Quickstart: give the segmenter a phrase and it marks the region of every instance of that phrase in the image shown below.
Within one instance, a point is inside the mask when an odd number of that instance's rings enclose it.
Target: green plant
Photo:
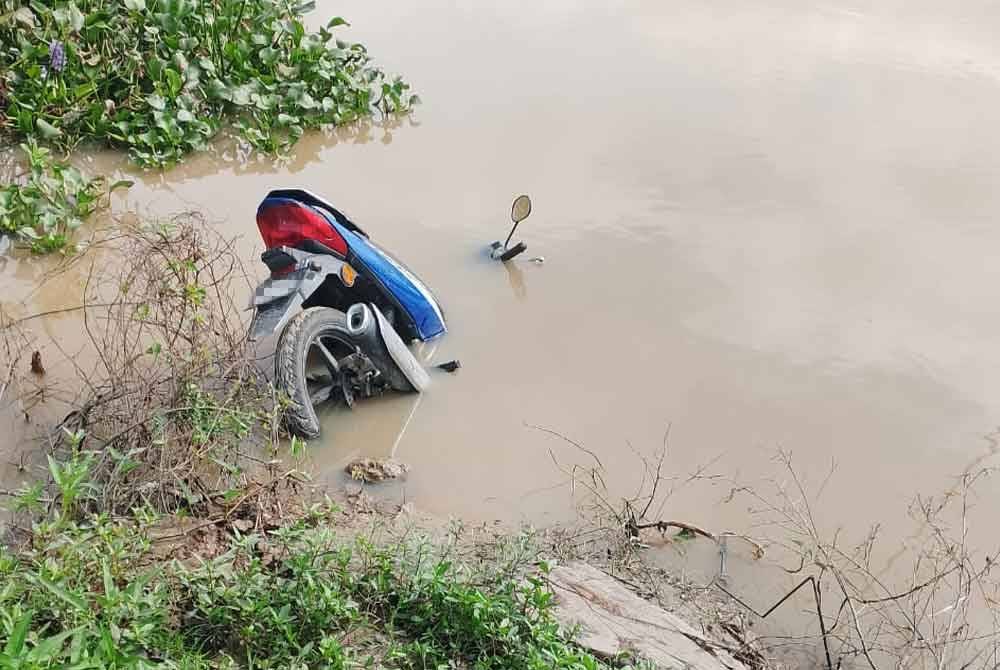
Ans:
[[[0,548],[0,669],[85,668],[103,669],[232,668],[321,668],[329,670],[378,666],[404,669],[445,667],[596,670],[608,667],[567,640],[552,615],[552,594],[541,578],[514,578],[503,569],[479,573],[430,555],[426,544],[413,551],[409,545],[375,546],[367,542],[347,542],[311,516],[263,535],[242,535],[234,528],[222,554],[188,562],[164,562],[155,552],[158,516],[140,507],[123,519],[101,514],[48,524],[37,522],[32,542],[15,554]]]
[[[23,183],[15,183],[0,187],[0,233],[14,234],[29,244],[33,252],[42,253],[62,250],[68,247],[70,234],[99,207],[102,195],[117,188],[130,186],[132,182],[120,181],[106,191],[104,178],[87,179],[75,168],[53,159],[49,150],[40,146],[32,139],[20,145],[28,164],[28,172]]]
[[[170,588],[157,569],[138,569],[149,548],[147,526],[141,523],[124,523],[99,515],[85,524],[70,523],[54,535],[38,534],[33,547],[17,555],[0,554],[0,654],[0,668],[34,669],[71,667],[86,668],[161,668],[177,667],[161,660],[164,653],[178,648],[170,629]],[[189,650],[182,655],[193,661],[199,661],[199,654]]]
[[[344,574],[359,601],[389,628],[400,631],[412,639],[403,649],[410,666],[416,668],[443,667],[456,660],[479,669],[498,668],[571,668],[575,670],[595,670],[604,666],[592,655],[573,646],[562,633],[552,613],[553,603],[552,593],[541,579],[530,575],[522,580],[503,570],[481,583],[472,583],[469,571],[443,558],[433,559],[421,549],[415,559],[399,560],[406,554],[398,547],[379,549],[362,542],[358,547],[362,566],[354,574]]]
[[[64,522],[70,519],[78,510],[77,505],[80,500],[89,496],[96,487],[89,479],[92,460],[90,456],[75,454],[69,461],[60,462],[48,455],[49,472],[60,496],[60,512],[59,521]]]
[[[417,102],[406,83],[373,66],[364,46],[335,40],[331,30],[347,22],[337,16],[316,33],[307,31],[302,18],[316,3],[293,0],[220,0],[211,3],[192,0],[71,0],[67,2],[32,3],[0,17],[0,108],[10,132],[21,137],[39,137],[66,148],[88,138],[126,148],[134,160],[145,165],[170,165],[191,151],[199,150],[228,121],[250,145],[267,152],[280,151],[298,140],[305,129],[354,121],[378,109],[387,113],[404,111]]]
[[[360,621],[357,606],[342,586],[342,580],[331,578],[344,568],[349,553],[334,549],[329,532],[305,533],[302,528],[287,528],[274,533],[266,547],[274,560],[266,562],[261,556],[264,545],[258,536],[236,536],[229,552],[192,570],[180,568],[178,574],[185,596],[186,639],[193,647],[218,652],[223,651],[253,667],[264,668],[283,668],[296,664],[306,667],[344,668],[350,654],[337,638],[337,631],[343,632]]]

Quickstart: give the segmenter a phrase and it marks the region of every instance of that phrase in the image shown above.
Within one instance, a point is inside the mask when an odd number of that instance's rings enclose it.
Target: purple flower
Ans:
[[[63,43],[58,40],[54,40],[49,44],[50,56],[49,68],[55,72],[60,72],[64,69],[66,62],[66,57]]]

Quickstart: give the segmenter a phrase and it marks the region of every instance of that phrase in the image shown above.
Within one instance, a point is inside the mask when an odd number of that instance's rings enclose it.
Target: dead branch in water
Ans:
[[[639,484],[632,496],[615,500],[609,490],[603,465],[595,453],[582,444],[553,429],[525,424],[530,427],[557,438],[589,458],[589,465],[561,462],[552,449],[548,450],[553,463],[567,477],[578,510],[585,518],[583,531],[560,532],[554,540],[553,549],[558,557],[583,558],[601,567],[607,574],[627,584],[642,596],[668,606],[673,601],[675,588],[687,594],[693,617],[704,622],[714,622],[738,646],[732,647],[717,640],[711,644],[729,650],[750,668],[759,669],[771,666],[751,639],[745,616],[737,605],[730,605],[727,597],[711,593],[710,589],[693,585],[645,559],[644,533],[653,529],[670,542],[682,542],[691,537],[702,537],[719,544],[721,557],[726,538],[735,538],[750,541],[754,557],[763,556],[764,548],[753,540],[732,532],[714,532],[699,524],[662,517],[672,497],[680,490],[694,483],[717,480],[720,476],[709,472],[717,458],[713,458],[683,478],[667,475],[666,459],[670,432],[668,426],[657,454],[649,459],[628,443],[629,448],[640,463]],[[670,535],[673,528],[681,532]]]
[[[718,544],[720,564],[715,578],[706,584],[761,619],[783,608],[808,584],[818,633],[799,642],[811,646],[828,670],[843,667],[938,669],[953,667],[1000,668],[1000,585],[994,576],[1000,551],[974,554],[968,543],[970,501],[974,499],[974,486],[993,472],[984,467],[962,474],[945,494],[933,498],[917,497],[910,510],[918,530],[903,549],[887,562],[896,565],[889,578],[878,560],[880,527],[877,523],[857,546],[845,545],[842,532],[824,533],[817,518],[818,500],[837,468],[834,462],[813,495],[784,451],[776,454],[781,476],[762,486],[732,485],[724,502],[749,497],[751,516],[758,520],[753,537],[741,533],[719,532],[688,520],[668,519],[663,513],[677,488],[697,482],[719,480],[703,466],[685,478],[670,477],[664,471],[667,440],[651,460],[629,446],[639,459],[642,467],[638,492],[616,504],[605,483],[607,474],[589,449],[554,430],[543,429],[591,458],[589,465],[560,462],[550,450],[553,461],[571,481],[578,508],[587,515],[589,532],[565,538],[570,542],[582,542],[591,547],[591,556],[605,552],[610,574],[625,574],[647,596],[658,597],[655,581],[665,576],[643,561],[647,545],[642,534],[654,530],[674,541],[697,536]],[[774,604],[762,612],[749,606],[726,575],[727,539],[736,537],[749,543],[754,561],[765,554],[787,573],[802,575],[791,590],[775,597]],[[912,563],[909,576],[901,581],[898,566],[904,559]],[[738,640],[749,640],[747,628],[736,625]],[[722,620],[719,626],[729,632],[733,620]],[[765,638],[757,639],[766,648]]]
[[[876,524],[862,543],[850,549],[844,547],[838,531],[828,538],[817,524],[806,487],[787,452],[778,452],[777,461],[788,479],[773,481],[774,493],[766,495],[751,487],[738,486],[738,494],[750,497],[757,506],[753,513],[765,518],[775,545],[797,559],[798,567],[785,570],[789,573],[808,571],[813,572],[776,603],[763,616],[782,604],[808,580],[814,581],[818,621],[824,646],[833,651],[836,667],[858,661],[873,669],[884,667],[915,668],[975,667],[996,668],[1000,646],[997,604],[998,585],[992,574],[1000,552],[985,553],[975,560],[967,543],[970,498],[976,482],[992,473],[988,468],[962,474],[954,487],[938,499],[918,497],[910,511],[919,528],[910,543],[911,575],[909,583],[899,586],[888,583],[872,561],[879,528]],[[836,593],[836,610],[832,613],[822,606],[823,584],[829,584]],[[736,598],[722,583],[716,586]],[[826,665],[832,670],[834,662],[831,658]]]

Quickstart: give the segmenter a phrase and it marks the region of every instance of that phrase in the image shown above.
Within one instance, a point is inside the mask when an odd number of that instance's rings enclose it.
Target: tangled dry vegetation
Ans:
[[[667,439],[653,460],[635,452],[643,470],[637,494],[616,503],[605,482],[607,471],[593,451],[559,433],[535,426],[579,450],[587,465],[555,463],[567,475],[584,516],[583,530],[561,530],[555,545],[570,557],[584,556],[630,584],[637,592],[673,608],[678,592],[695,619],[716,630],[722,646],[752,668],[789,667],[942,669],[946,668],[1000,668],[1000,586],[996,569],[1000,550],[970,543],[970,515],[975,506],[976,490],[994,471],[980,466],[961,473],[942,495],[915,497],[908,507],[912,528],[894,534],[906,538],[901,545],[882,538],[886,530],[875,523],[860,542],[848,543],[843,527],[827,532],[813,514],[833,470],[819,487],[809,488],[793,464],[791,454],[779,450],[774,459],[780,475],[753,487],[708,472],[711,463],[684,477],[670,476],[665,469]],[[712,531],[686,521],[665,518],[674,492],[696,482],[725,486],[725,503],[747,502],[754,528],[749,534]],[[714,576],[704,583],[683,582],[648,558],[649,533],[658,533],[674,544],[693,539],[715,543],[718,561]],[[754,585],[735,582],[727,572],[727,561],[734,561],[734,549],[747,561],[770,565],[786,575],[789,590],[772,592],[768,606],[753,608],[739,592]],[[794,631],[767,625],[766,619],[781,609],[791,610],[799,624]]]
[[[280,469],[277,458],[281,404],[258,365],[246,336],[245,318],[237,300],[247,294],[247,278],[231,243],[211,233],[197,215],[187,214],[151,227],[126,226],[77,263],[87,263],[83,305],[75,308],[85,335],[87,355],[63,349],[64,356],[76,372],[64,385],[76,390],[71,410],[53,431],[44,431],[51,483],[47,490],[21,491],[23,508],[46,502],[121,515],[141,505],[162,512],[179,512],[204,518],[252,516],[255,523],[265,523],[267,515],[280,516],[283,490],[299,486],[299,473]],[[30,388],[27,359],[33,349],[26,322],[7,321],[3,341],[7,377],[2,388]],[[80,362],[92,358],[93,366]]]
[[[732,494],[747,497],[775,559],[788,561],[783,570],[799,579],[795,591],[809,585],[825,666],[928,668],[996,668],[1000,662],[1000,590],[996,568],[1000,548],[981,545],[984,534],[979,534],[976,543],[970,542],[970,517],[977,495],[976,487],[993,473],[993,469],[978,467],[961,473],[944,493],[934,496],[917,495],[907,508],[913,526],[901,548],[881,539],[886,531],[875,523],[860,542],[849,543],[839,530],[824,534],[814,514],[820,492],[810,491],[794,467],[789,453],[779,452],[776,458],[785,475],[770,482],[770,491],[760,492],[744,486],[733,489]]]

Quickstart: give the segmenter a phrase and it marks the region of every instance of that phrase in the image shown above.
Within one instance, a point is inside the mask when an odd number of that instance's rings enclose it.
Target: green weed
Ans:
[[[0,554],[0,668],[36,669],[49,668],[165,668],[178,666],[163,662],[163,656],[176,648],[169,627],[171,589],[157,569],[137,570],[138,563],[150,548],[145,525],[117,522],[100,515],[85,525],[69,524],[56,533],[41,532],[35,537],[36,545],[17,555]],[[187,658],[198,660],[199,654],[186,653]]]
[[[541,579],[531,576],[522,580],[501,572],[481,583],[473,583],[467,570],[445,559],[430,560],[425,567],[422,555],[415,561],[399,561],[400,548],[378,549],[362,543],[360,550],[363,566],[356,573],[347,575],[358,600],[389,629],[400,631],[412,640],[404,648],[410,668],[450,667],[453,662],[480,669],[512,669],[571,668],[575,670],[595,670],[604,666],[592,655],[580,650],[567,641],[552,613],[554,603],[552,593]]]
[[[134,160],[143,165],[168,165],[201,148],[228,122],[255,149],[277,153],[294,143],[308,129],[327,124],[344,124],[369,115],[376,109],[389,113],[408,110],[417,100],[403,80],[389,77],[372,63],[364,46],[336,40],[331,30],[347,22],[337,16],[316,33],[307,31],[302,18],[316,3],[293,0],[73,0],[62,2],[24,4],[2,0],[0,14],[0,118],[15,137],[38,137],[66,149],[88,138],[127,149]]]
[[[71,233],[99,207],[103,195],[116,188],[130,186],[130,182],[118,182],[107,189],[102,178],[86,179],[79,171],[65,163],[53,160],[49,150],[40,146],[32,139],[20,146],[27,160],[28,171],[21,183],[15,183],[0,187],[0,232],[16,235],[28,244],[34,253],[44,253],[68,249]]]
[[[154,559],[151,535],[156,516],[141,510],[125,521],[101,515],[36,534],[32,546],[16,554],[0,552],[0,668],[256,668],[439,668],[444,667],[595,670],[607,667],[566,640],[551,614],[552,594],[541,580],[498,577],[474,585],[467,570],[443,560],[413,561],[409,549],[400,545],[378,548],[365,542],[353,543],[338,538],[330,527],[306,522],[276,530],[264,536],[234,534],[225,553],[195,564],[167,563]]]

